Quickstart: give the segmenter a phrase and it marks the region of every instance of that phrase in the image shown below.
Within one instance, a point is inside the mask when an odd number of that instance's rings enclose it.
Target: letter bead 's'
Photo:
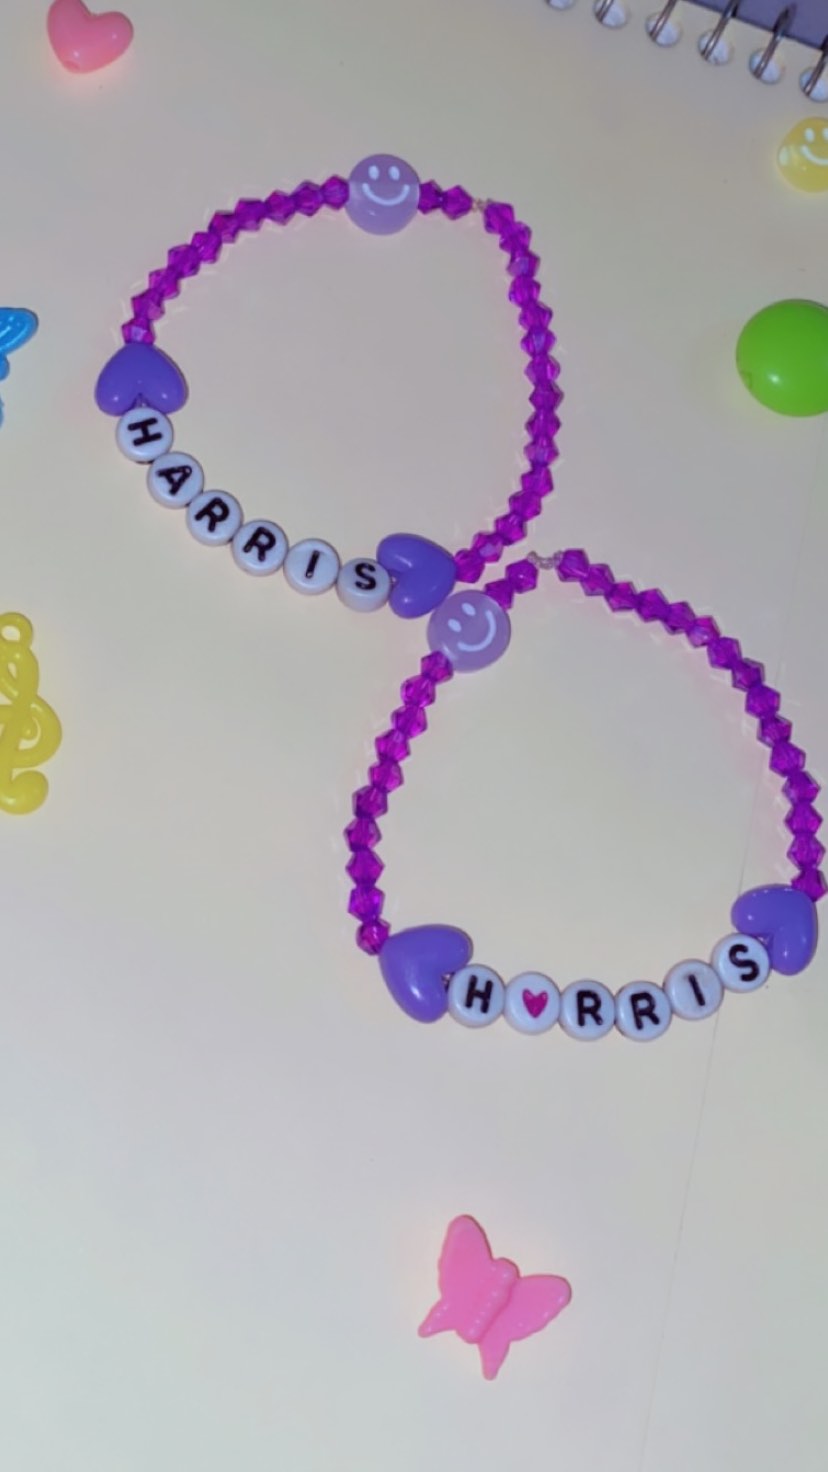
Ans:
[[[770,961],[764,946],[754,937],[738,934],[733,934],[722,939],[715,947],[710,962],[728,991],[747,992],[757,990],[766,983],[770,973]]]

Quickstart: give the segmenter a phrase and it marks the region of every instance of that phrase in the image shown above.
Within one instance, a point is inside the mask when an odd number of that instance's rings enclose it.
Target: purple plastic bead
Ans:
[[[276,224],[286,224],[292,219],[296,212],[297,207],[293,195],[278,190],[272,192],[265,202],[267,217]]]
[[[547,327],[552,320],[553,315],[552,309],[542,302],[539,300],[528,303],[522,307],[517,320],[523,329],[537,329]]]
[[[469,938],[458,930],[443,925],[430,925],[397,932],[385,947],[380,963],[383,978],[396,1002],[408,1015],[421,1022],[436,1022],[447,1011],[446,978],[467,964],[472,948]]]
[[[140,321],[133,319],[125,323],[120,330],[125,345],[134,344],[153,345],[155,340],[155,334],[150,324],[146,321]]]
[[[206,264],[215,264],[221,252],[222,244],[219,235],[211,230],[197,232],[193,237],[192,246],[196,251],[201,263]]]
[[[491,581],[486,586],[486,592],[502,609],[509,610],[513,606],[516,591],[505,578]]]
[[[191,277],[197,274],[200,266],[200,256],[192,244],[175,246],[168,253],[168,265],[182,277]]]
[[[379,843],[381,835],[378,826],[372,818],[356,818],[345,828],[345,836],[348,846],[352,852],[357,850],[374,848]]]
[[[527,331],[521,339],[520,345],[525,354],[530,357],[540,356],[551,351],[555,344],[555,335],[546,327],[537,327]]]
[[[793,803],[814,801],[820,792],[820,786],[806,770],[799,770],[789,775],[783,787],[783,791],[786,798]]]
[[[432,681],[421,675],[407,679],[402,685],[400,691],[401,699],[406,706],[418,707],[433,704],[435,697],[435,687]]]
[[[761,718],[757,734],[759,741],[770,747],[789,740],[792,729],[790,721],[776,714]]]
[[[357,932],[357,943],[360,949],[370,955],[376,956],[380,954],[390,935],[390,927],[385,921],[373,920],[362,923]]]
[[[828,884],[822,872],[812,867],[801,872],[793,881],[793,887],[806,894],[815,903],[828,892]]]
[[[514,209],[510,204],[489,201],[484,205],[483,216],[484,227],[487,232],[502,235],[506,234],[514,227],[515,221]]]
[[[608,605],[614,612],[623,612],[635,610],[638,604],[638,593],[634,585],[628,581],[616,582],[605,598]]]
[[[540,284],[536,279],[528,277],[519,277],[511,282],[508,293],[509,300],[516,305],[523,307],[530,303],[538,300],[540,293]]]
[[[532,236],[531,228],[524,223],[516,220],[513,225],[501,234],[499,241],[499,248],[511,257],[520,254],[525,254],[529,252]]]
[[[721,668],[732,670],[742,656],[738,641],[732,638],[720,637],[707,645],[707,655],[710,665],[715,668]]]
[[[690,644],[696,647],[703,647],[720,638],[720,632],[716,622],[712,617],[704,616],[697,619],[687,634]]]
[[[387,792],[371,785],[358,789],[353,795],[353,811],[356,817],[376,818],[385,814],[388,806]]]
[[[562,555],[557,565],[557,575],[561,581],[583,581],[588,574],[590,567],[589,559],[584,551],[580,549],[568,549]]]
[[[354,852],[345,870],[356,884],[373,884],[383,872],[384,864],[373,850],[361,849]]]
[[[794,975],[804,970],[813,957],[818,937],[818,922],[814,906],[805,895],[793,886],[772,885],[758,888],[742,894],[732,907],[731,920],[737,931],[758,938],[767,950],[773,969],[782,975]]]
[[[639,594],[636,607],[639,617],[645,622],[662,621],[666,614],[668,606],[665,596],[659,589],[648,589]]]
[[[504,545],[512,545],[523,539],[526,533],[526,526],[522,518],[516,512],[511,512],[496,518],[494,526]]]
[[[523,276],[532,277],[536,276],[540,265],[540,258],[532,252],[518,248],[517,250],[513,250],[507,263],[507,274],[514,278]]]
[[[442,204],[443,213],[452,220],[464,217],[472,210],[473,200],[470,194],[460,186],[453,186],[446,191],[443,197]]]
[[[421,659],[420,665],[421,673],[436,684],[442,683],[450,679],[454,673],[450,662],[444,655],[437,651],[432,651]]]
[[[553,440],[549,438],[539,438],[530,440],[525,447],[524,451],[527,462],[533,466],[546,466],[554,462],[557,457],[558,452]]]
[[[747,713],[759,717],[769,716],[778,711],[781,701],[779,692],[770,687],[763,684],[758,684],[751,687],[746,694],[745,707]]]
[[[695,614],[688,602],[680,602],[669,604],[664,619],[664,624],[668,632],[672,634],[686,634],[695,622]]]
[[[216,234],[224,243],[232,243],[237,239],[242,227],[234,212],[219,211],[214,214],[209,223],[209,229]]]
[[[608,566],[604,564],[592,564],[582,583],[584,593],[588,596],[606,596],[614,587],[614,579]]]
[[[347,180],[339,176],[334,175],[325,180],[322,186],[323,199],[326,206],[333,209],[342,209],[347,202],[349,194],[349,188]]]
[[[399,762],[407,757],[410,751],[409,742],[404,733],[396,729],[392,729],[377,737],[374,744],[377,754],[381,760],[387,760]]]
[[[403,783],[403,774],[399,762],[385,759],[371,766],[369,770],[369,777],[373,786],[387,793],[391,792],[399,788]]]
[[[455,560],[450,553],[436,543],[416,535],[407,533],[394,533],[384,538],[377,548],[377,560],[395,578],[388,605],[396,615],[406,619],[419,617],[430,612],[442,602],[452,590],[456,576]]]
[[[374,886],[366,885],[357,885],[351,892],[349,897],[348,908],[349,913],[356,918],[365,921],[375,920],[380,917],[385,897],[383,892]]]
[[[484,562],[479,553],[470,549],[463,549],[456,554],[454,559],[458,580],[465,582],[477,582],[484,570]]]
[[[427,728],[427,721],[425,710],[421,707],[406,706],[395,710],[392,714],[392,722],[395,728],[404,734],[409,739],[424,732]]]
[[[259,229],[267,216],[266,202],[256,199],[243,199],[238,201],[235,211],[236,217],[242,228],[247,231],[254,231]]]
[[[787,852],[790,859],[800,868],[816,868],[822,860],[825,854],[825,849],[823,844],[811,834],[801,833],[794,839]]]
[[[322,188],[310,181],[305,181],[297,187],[294,195],[297,211],[306,216],[311,217],[320,211],[325,201]]]
[[[522,559],[507,566],[505,570],[505,582],[518,593],[522,593],[534,590],[538,584],[539,572],[535,563],[527,559]]]
[[[819,830],[823,820],[821,814],[807,802],[796,803],[792,808],[785,819],[786,826],[794,833],[814,834]]]
[[[443,200],[443,192],[434,180],[421,183],[418,207],[421,213],[430,213],[440,208]]]
[[[427,638],[431,649],[444,653],[458,673],[473,672],[487,667],[504,653],[510,643],[511,627],[508,616],[500,605],[485,592],[474,590],[466,590],[454,593],[432,613],[427,629]],[[515,570],[522,565],[514,564]]]
[[[769,765],[771,769],[778,774],[786,776],[804,766],[805,754],[800,748],[788,741],[784,741],[773,747]]]
[[[732,667],[731,678],[734,689],[747,690],[763,683],[765,671],[763,666],[756,661],[744,657]]]

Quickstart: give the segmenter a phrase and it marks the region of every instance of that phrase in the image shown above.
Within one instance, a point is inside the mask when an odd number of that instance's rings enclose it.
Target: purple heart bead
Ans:
[[[408,1015],[420,1022],[434,1022],[447,1011],[446,979],[469,963],[472,951],[472,943],[468,936],[457,929],[441,925],[426,925],[391,934],[379,957],[383,977],[393,998]]]
[[[384,538],[377,550],[377,561],[396,579],[389,598],[391,610],[402,618],[416,618],[430,612],[448,596],[454,586],[456,575],[454,559],[445,549],[428,540],[412,534],[398,533]]]
[[[814,955],[818,937],[818,924],[815,905],[808,895],[791,887],[778,885],[762,887],[747,892],[738,898],[731,911],[731,920],[737,930],[760,940],[768,952],[773,970],[781,974],[794,975],[804,970]]]
[[[95,398],[98,406],[104,413],[119,417],[140,403],[166,414],[174,413],[187,401],[187,383],[174,361],[155,346],[143,343],[128,343],[118,350],[105,365],[99,376],[95,390]]]

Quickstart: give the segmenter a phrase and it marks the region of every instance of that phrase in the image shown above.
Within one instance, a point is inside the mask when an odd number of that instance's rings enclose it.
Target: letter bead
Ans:
[[[139,463],[148,463],[167,453],[171,448],[174,436],[172,423],[166,416],[147,406],[137,406],[119,418],[116,428],[116,443],[127,458]]]
[[[715,947],[711,957],[711,963],[726,988],[738,992],[750,992],[758,989],[767,981],[771,968],[768,954],[761,942],[754,937],[742,934],[734,934],[722,939]]]
[[[561,1005],[560,993],[554,983],[543,974],[528,972],[513,977],[506,987],[504,1007],[504,1015],[507,1022],[519,1032],[536,1034],[549,1030],[556,1024],[560,1015]]]
[[[615,1023],[615,1000],[609,989],[598,981],[583,980],[571,984],[565,989],[561,997],[560,1022],[564,1031],[573,1038],[589,1041],[603,1037],[611,1031]]]
[[[714,1014],[721,1005],[723,997],[722,981],[714,968],[706,963],[694,960],[689,960],[676,964],[665,977],[664,990],[675,1014],[686,1021],[702,1020]]]
[[[340,566],[338,554],[330,544],[318,539],[306,539],[292,546],[286,556],[283,567],[285,577],[293,589],[307,595],[317,595],[328,591],[336,583]]]
[[[616,1012],[616,1026],[623,1035],[635,1041],[646,1042],[661,1036],[668,1028],[672,1019],[672,1009],[663,989],[649,982],[634,982],[622,987],[615,998]]]
[[[204,473],[199,463],[189,455],[174,451],[159,456],[150,463],[147,475],[148,488],[154,499],[163,506],[184,508],[204,490]]]
[[[392,587],[391,577],[384,567],[374,559],[367,557],[354,559],[342,566],[337,579],[337,594],[344,605],[354,612],[371,612],[383,606],[388,600]]]
[[[482,1027],[494,1022],[502,1013],[504,1005],[504,987],[501,978],[492,970],[483,966],[469,965],[454,973],[448,985],[448,1010],[456,1020],[470,1027]]]
[[[282,566],[288,551],[288,543],[286,535],[278,525],[269,520],[255,520],[243,524],[232,539],[232,554],[237,565],[247,573],[259,577],[273,574]]]
[[[239,502],[226,492],[205,490],[191,502],[187,509],[186,518],[188,528],[197,541],[209,547],[230,543],[243,522],[243,513]]]

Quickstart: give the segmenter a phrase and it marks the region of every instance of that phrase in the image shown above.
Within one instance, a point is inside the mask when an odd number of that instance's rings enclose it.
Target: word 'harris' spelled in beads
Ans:
[[[402,618],[419,618],[443,604],[457,583],[473,583],[514,544],[522,540],[553,486],[551,467],[557,455],[558,407],[561,401],[550,309],[540,300],[539,259],[531,250],[531,232],[507,204],[476,201],[459,185],[445,190],[432,181],[423,184],[407,162],[381,153],[357,163],[348,180],[334,175],[321,185],[305,182],[291,193],[276,191],[264,199],[242,199],[231,212],[219,212],[187,243],[170,249],[166,266],[150,273],[147,287],[132,299],[132,317],[121,327],[124,344],[103,368],[96,385],[96,402],[103,412],[117,417],[116,441],[127,458],[146,466],[149,491],[160,505],[185,509],[188,529],[205,546],[229,545],[238,567],[256,577],[282,570],[291,587],[304,594],[320,594],[335,588],[346,607],[367,613],[387,604]],[[375,553],[343,560],[329,541],[313,537],[292,544],[279,524],[269,519],[247,520],[235,495],[207,487],[200,463],[190,454],[174,449],[171,416],[187,401],[187,384],[177,365],[155,345],[155,323],[163,316],[167,301],[179,294],[183,281],[216,261],[226,245],[266,224],[286,225],[297,216],[314,216],[322,209],[343,210],[355,226],[377,235],[393,235],[419,216],[439,214],[453,222],[475,214],[505,254],[509,299],[517,310],[530,387],[525,469],[503,512],[466,547],[453,554],[423,536],[396,532],[380,540]]]

